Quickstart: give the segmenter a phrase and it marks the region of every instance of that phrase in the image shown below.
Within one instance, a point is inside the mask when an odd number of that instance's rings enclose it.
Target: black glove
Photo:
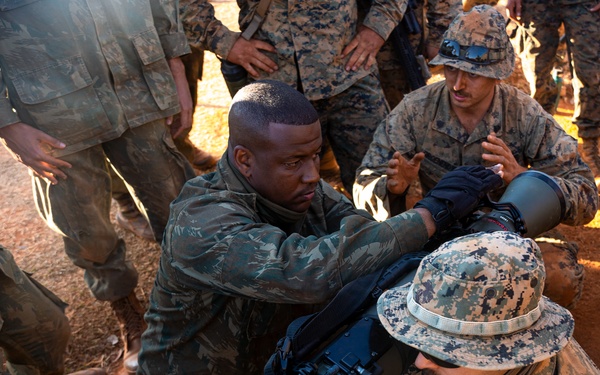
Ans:
[[[447,228],[456,221],[472,213],[477,207],[480,201],[489,191],[502,186],[502,180],[500,176],[482,166],[461,166],[445,174],[436,186],[421,200],[415,204],[415,208],[425,208],[431,213],[438,232]]]

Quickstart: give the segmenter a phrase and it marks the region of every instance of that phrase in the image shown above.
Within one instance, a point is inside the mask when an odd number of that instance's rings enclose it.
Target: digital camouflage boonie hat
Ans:
[[[387,291],[379,299],[377,305],[378,315],[384,327],[397,340],[447,362],[466,368],[486,370],[507,370],[529,365],[551,357],[561,350],[571,338],[574,327],[573,318],[567,310],[542,296],[545,279],[545,271],[539,246],[532,240],[524,238],[513,232],[498,231],[491,233],[481,232],[457,238],[444,244],[423,259],[415,275],[413,282]]]
[[[514,70],[515,60],[514,50],[507,34],[505,18],[495,8],[488,5],[477,5],[468,12],[457,15],[445,33],[437,56],[429,64],[436,65],[447,65],[466,72],[497,79],[507,79]]]

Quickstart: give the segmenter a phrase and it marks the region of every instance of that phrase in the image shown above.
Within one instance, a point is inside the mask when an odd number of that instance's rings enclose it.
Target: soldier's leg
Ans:
[[[127,230],[133,233],[139,237],[151,241],[155,240],[153,232],[147,219],[137,206],[134,198],[131,194],[122,178],[121,178],[112,167],[108,170],[110,171],[112,186],[112,196],[118,205],[118,210],[115,218],[118,225]]]
[[[523,50],[519,55],[521,59],[523,72],[530,86],[531,96],[549,113],[554,114],[556,101],[560,94],[557,85],[552,76],[552,70],[555,63],[559,40],[559,29],[561,24],[560,11],[554,1],[538,0],[523,0],[522,19],[523,24],[520,31]]]
[[[4,351],[8,362],[7,366],[11,373],[20,374],[64,374],[64,354],[70,335],[70,329],[68,320],[64,313],[65,303],[52,293],[20,270],[9,251],[0,246],[0,346]]]
[[[185,182],[189,179],[195,177],[194,171],[187,159],[178,151],[174,144],[167,128],[164,124],[164,120],[158,120],[127,131],[118,139],[104,143],[103,148],[112,165],[134,191],[136,196],[150,221],[156,239],[160,244],[169,215],[169,205],[178,195]]]
[[[178,151],[163,120],[158,120],[127,131],[120,138],[103,144],[103,148],[111,163],[132,189],[139,200],[149,219],[157,241],[162,242],[163,232],[169,217],[169,205],[178,195],[185,182],[189,179],[195,177],[194,171],[187,159]],[[126,296],[112,301],[111,305],[120,324],[122,338],[125,345],[125,352],[123,360],[123,367],[130,373],[136,373],[138,365],[137,357],[141,347],[141,335],[147,327],[143,319],[145,309],[140,303],[135,294],[131,292]]]
[[[600,14],[596,12],[589,12],[589,8],[595,5],[596,1],[587,1],[577,4],[567,5],[563,7],[565,30],[570,53],[573,75],[572,83],[574,91],[574,108],[573,123],[578,126],[578,136],[583,139],[582,157],[594,173],[595,177],[600,177],[600,59]]]
[[[110,168],[101,144],[61,158],[71,164],[73,168],[65,169],[67,180],[60,180],[58,184],[52,185],[37,177],[33,177],[33,189],[38,211],[51,228],[63,236],[66,254],[74,264],[84,270],[84,279],[94,297],[102,301],[111,301],[127,296],[137,285],[137,273],[132,264],[126,260],[124,242],[119,238],[110,220],[111,186]]]
[[[535,239],[540,247],[546,270],[546,281],[543,294],[560,305],[567,308],[571,308],[575,307],[576,302],[580,299],[583,288],[584,274],[584,266],[578,263],[577,256],[578,248],[576,244],[567,240],[558,230],[555,229],[544,233]]]
[[[345,189],[351,194],[356,172],[371,142],[376,126],[389,114],[389,108],[385,99],[378,77],[374,74],[370,74],[357,82],[345,91],[331,98],[314,101],[313,104],[317,110],[322,124],[340,168],[341,178]]]

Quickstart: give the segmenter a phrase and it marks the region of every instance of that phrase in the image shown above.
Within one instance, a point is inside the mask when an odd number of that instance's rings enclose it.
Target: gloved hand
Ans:
[[[477,207],[480,201],[486,194],[492,190],[502,186],[502,180],[500,176],[482,166],[461,166],[445,174],[439,182],[425,197],[415,204],[415,208],[425,208],[431,213],[438,232],[447,228],[456,221],[472,213]]]

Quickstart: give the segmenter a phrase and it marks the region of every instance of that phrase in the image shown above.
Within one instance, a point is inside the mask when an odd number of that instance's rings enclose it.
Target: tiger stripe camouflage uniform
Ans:
[[[425,152],[425,158],[420,165],[419,176],[424,195],[434,186],[444,174],[460,165],[476,165],[485,163],[481,156],[484,152],[481,144],[492,131],[508,145],[518,164],[552,175],[565,194],[566,212],[562,223],[575,226],[585,224],[594,218],[598,204],[597,191],[591,171],[577,153],[577,141],[567,134],[541,106],[524,93],[506,84],[497,84],[491,107],[470,136],[451,109],[445,80],[427,86],[409,94],[403,100],[378,127],[371,145],[357,173],[357,180],[354,189],[354,201],[358,208],[367,209],[377,220],[383,220],[400,212],[390,209],[385,172],[389,161],[395,151],[399,151],[407,160],[419,152]],[[547,288],[560,291],[555,295],[549,292],[549,297],[567,306],[578,299],[582,288],[583,266],[577,263],[576,250],[567,241],[557,244],[565,250],[551,254],[544,252],[545,257],[553,256],[554,260],[546,259],[548,271]],[[504,191],[499,191],[495,199],[499,198]],[[564,300],[556,295],[566,296]]]
[[[11,373],[27,375],[50,374],[64,374],[64,356],[70,335],[69,321],[63,312],[67,305],[55,295],[22,271],[15,262],[11,253],[0,244],[0,346],[4,351],[7,361],[7,366]]]
[[[304,93],[318,111],[323,132],[329,142],[340,167],[342,181],[347,190],[351,191],[354,175],[367,149],[378,122],[384,119],[389,111],[379,80],[376,63],[368,71],[361,67],[356,71],[345,71],[345,65],[349,58],[341,59],[341,52],[356,34],[358,23],[356,0],[313,2],[297,0],[271,1],[264,22],[252,38],[270,43],[276,48],[276,53],[263,52],[279,66],[272,75],[260,70],[260,79],[268,78],[284,82]],[[191,45],[214,52],[221,58],[226,58],[240,33],[232,32],[215,17],[212,5],[206,0],[181,0],[182,20]],[[373,30],[385,40],[402,17],[406,6],[407,0],[380,0],[375,2],[361,24]],[[238,0],[240,11],[240,30],[246,29],[254,11],[259,4],[259,0]]]
[[[364,211],[355,209],[351,202],[322,180],[318,183],[311,206],[305,214],[293,213],[265,200],[249,188],[240,172],[233,168],[225,153],[217,165],[217,171],[188,181],[179,197],[172,205],[171,218],[167,227],[158,271],[145,318],[149,326],[143,336],[139,362],[141,374],[171,374],[180,373],[242,375],[260,374],[275,345],[293,319],[311,312],[329,299],[350,280],[390,264],[404,253],[419,250],[428,238],[422,219],[413,211],[408,211],[380,224]]]
[[[193,169],[176,149],[169,135],[164,119],[179,112],[178,96],[166,58],[177,57],[190,51],[178,20],[176,2],[137,0],[130,1],[43,0],[32,2],[10,2],[2,4],[0,36],[0,58],[2,65],[0,91],[9,95],[0,98],[0,128],[22,121],[66,143],[66,148],[50,151],[54,156],[71,163],[73,167],[64,171],[69,177],[54,185],[39,177],[33,177],[34,193],[38,209],[51,228],[63,235],[66,253],[77,266],[85,269],[84,279],[97,299],[113,301],[128,295],[137,284],[137,273],[131,263],[125,260],[125,243],[119,239],[109,218],[110,202],[110,179],[105,160],[107,156],[136,193],[146,209],[156,237],[159,241],[167,221],[170,201],[175,198],[184,182],[194,176]],[[127,23],[120,18],[127,13]]]

